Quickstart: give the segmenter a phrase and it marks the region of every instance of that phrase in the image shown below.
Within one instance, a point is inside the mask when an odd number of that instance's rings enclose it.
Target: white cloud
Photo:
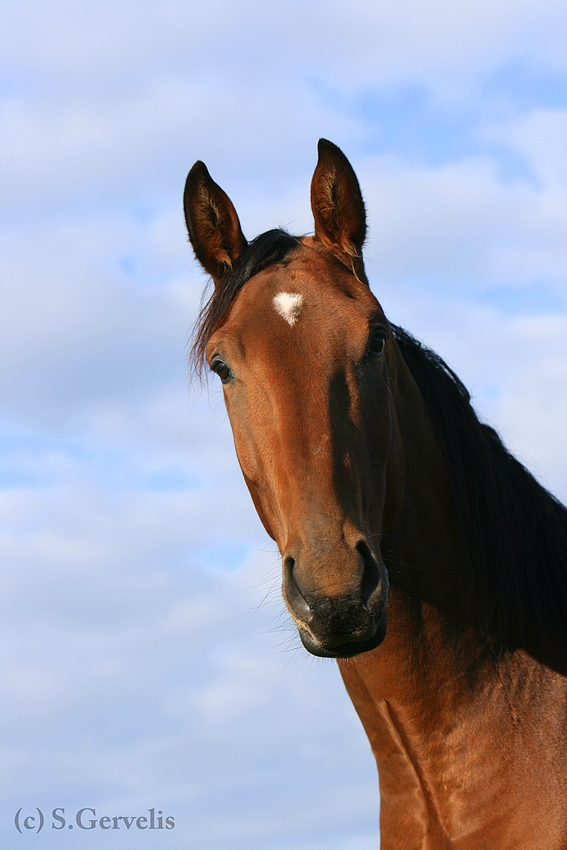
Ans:
[[[487,133],[488,137],[502,142],[526,158],[544,187],[551,189],[561,187],[565,189],[567,182],[567,109],[534,109],[526,115],[515,116],[512,120],[500,126],[495,126]]]
[[[258,66],[267,74],[291,63],[299,70],[315,68],[357,81],[413,79],[430,75],[438,79],[450,69],[453,74],[468,74],[516,55],[535,55],[540,62],[564,65],[562,34],[566,16],[564,5],[557,0],[513,2],[463,2],[458,5],[443,0],[425,6],[417,0],[398,3],[388,0],[375,3],[363,0],[347,4],[342,0],[326,3],[324,13],[319,2],[293,3],[280,7],[268,7],[257,0],[249,0],[236,7],[226,0],[216,0],[204,6],[191,3],[122,2],[119,6],[103,0],[90,7],[70,3],[30,0],[3,10],[1,51],[9,67],[65,75],[71,70],[81,79],[98,77],[104,86],[114,77],[115,85],[134,84],[134,68],[142,77],[154,75],[158,67],[175,70],[181,66],[210,75],[225,73],[256,76]]]

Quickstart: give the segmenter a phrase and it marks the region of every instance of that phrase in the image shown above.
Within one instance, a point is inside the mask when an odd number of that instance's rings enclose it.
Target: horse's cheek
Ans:
[[[381,376],[379,381],[366,388],[362,397],[372,399],[364,413],[366,421],[372,421],[375,425],[366,445],[366,456],[372,458],[370,479],[365,486],[378,491],[373,493],[371,503],[376,506],[376,513],[369,518],[375,532],[382,532],[391,526],[400,512],[403,500],[405,474],[404,455],[399,426],[387,378]],[[359,468],[364,469],[367,464],[361,463]]]
[[[270,497],[261,457],[257,457],[251,442],[245,439],[233,429],[233,433],[238,461],[257,513],[268,535],[277,542],[282,540],[283,526],[280,514],[274,499]]]
[[[272,508],[264,493],[256,485],[251,482],[244,476],[247,485],[258,516],[264,528],[270,537],[277,542],[281,537],[281,523]]]
[[[393,410],[393,427],[391,443],[386,466],[385,484],[386,488],[382,522],[382,531],[386,531],[397,518],[402,508],[405,484],[405,456],[395,410]]]

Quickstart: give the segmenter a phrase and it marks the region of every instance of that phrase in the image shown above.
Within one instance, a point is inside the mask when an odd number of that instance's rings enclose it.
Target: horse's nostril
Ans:
[[[292,587],[299,592],[299,588],[297,586],[293,572],[295,564],[295,560],[292,556],[288,555],[283,558],[283,580],[284,588],[288,591]]]
[[[312,618],[312,612],[297,583],[293,572],[295,564],[295,559],[290,555],[286,555],[283,560],[283,596],[291,612],[307,622]]]
[[[361,585],[361,596],[362,604],[365,605],[379,586],[380,582],[380,573],[378,564],[368,545],[363,539],[357,543],[356,548],[363,561],[363,569]]]

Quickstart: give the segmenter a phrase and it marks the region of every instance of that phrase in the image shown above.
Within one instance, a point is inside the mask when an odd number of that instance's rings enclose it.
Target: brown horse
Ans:
[[[458,848],[462,850],[548,850],[567,847],[567,512],[505,449],[494,431],[478,421],[465,388],[441,359],[387,319],[369,287],[362,258],[367,219],[357,179],[344,153],[322,139],[311,189],[315,236],[298,238],[276,229],[247,244],[232,202],[198,161],[189,172],[184,199],[186,222],[196,256],[215,284],[196,326],[192,361],[199,370],[207,363],[222,382],[239,462],[261,521],[282,552],[283,597],[305,647],[315,655],[336,658],[347,689],[367,733],[377,761],[381,795],[381,839],[383,848]]]

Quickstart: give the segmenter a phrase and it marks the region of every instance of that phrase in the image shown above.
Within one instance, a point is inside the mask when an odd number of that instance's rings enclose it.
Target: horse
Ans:
[[[335,659],[376,758],[379,776],[381,846],[387,850],[556,850],[567,845],[567,511],[506,449],[495,431],[476,417],[466,388],[446,363],[402,328],[389,322],[370,288],[363,260],[367,216],[357,177],[340,148],[322,138],[311,186],[314,235],[297,237],[275,228],[247,242],[232,202],[199,160],[188,174],[184,195],[185,220],[196,258],[215,284],[210,300],[203,304],[194,330],[191,364],[202,375],[208,366],[221,381],[239,463],[260,520],[282,555],[283,599],[306,650],[317,656]]]

